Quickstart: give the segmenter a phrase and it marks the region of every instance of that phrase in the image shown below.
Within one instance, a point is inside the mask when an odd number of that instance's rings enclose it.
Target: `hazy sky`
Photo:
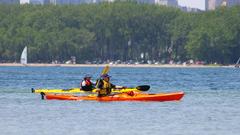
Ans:
[[[193,8],[198,8],[204,10],[205,10],[205,2],[204,1],[206,0],[178,0],[178,4],[182,6],[185,6]]]

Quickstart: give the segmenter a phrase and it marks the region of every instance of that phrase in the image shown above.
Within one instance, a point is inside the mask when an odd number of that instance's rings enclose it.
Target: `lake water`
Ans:
[[[65,88],[78,87],[81,79],[86,73],[91,73],[94,80],[98,77],[103,68],[99,67],[6,67],[0,67],[0,134],[3,135],[96,135],[158,135],[162,134],[171,135],[239,135],[240,131],[240,69],[228,68],[111,68],[110,72],[112,83],[125,86],[134,86],[146,84],[151,85],[150,93],[184,91],[185,95],[180,102],[108,102],[106,103],[90,101],[71,101],[41,100],[40,95],[31,93],[31,88]]]

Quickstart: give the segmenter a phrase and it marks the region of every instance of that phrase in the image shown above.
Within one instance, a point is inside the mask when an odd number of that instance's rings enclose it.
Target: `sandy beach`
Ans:
[[[193,65],[195,64],[187,65],[169,64],[108,64],[111,67],[157,67],[162,68],[160,67],[173,68],[203,68],[226,67],[234,67],[234,65],[223,66],[217,65]],[[27,66],[32,67],[103,67],[107,65],[107,64],[55,64],[37,63],[31,63],[24,65],[26,64],[14,63],[0,63],[0,66],[3,67],[17,67],[21,66],[23,67]]]

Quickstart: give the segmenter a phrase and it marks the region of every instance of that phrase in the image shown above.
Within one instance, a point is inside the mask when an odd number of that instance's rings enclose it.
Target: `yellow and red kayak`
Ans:
[[[82,90],[79,88],[63,89],[33,89],[32,87],[32,93],[42,93],[40,92],[47,93],[82,93],[91,92],[96,93],[96,89],[95,89],[91,91],[86,91]],[[132,88],[128,88],[116,89],[112,89],[112,92],[115,93],[119,93],[133,91],[137,92],[146,91],[150,89],[150,86],[148,85],[142,85]]]
[[[95,95],[83,96],[79,96],[63,94],[51,94],[41,93],[42,97],[42,99],[53,100],[81,100],[100,101],[157,101],[161,102],[166,101],[175,101],[182,100],[180,99],[184,96],[184,92],[179,92],[163,93],[151,94],[136,92],[129,92],[125,93],[121,93],[109,96],[103,97],[98,97]]]

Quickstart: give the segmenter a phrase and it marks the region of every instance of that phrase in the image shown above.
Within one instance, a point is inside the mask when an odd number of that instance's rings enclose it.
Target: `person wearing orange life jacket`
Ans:
[[[94,85],[91,81],[91,76],[89,75],[85,75],[84,79],[83,80],[80,85],[81,89],[81,90],[88,91],[92,91],[94,89]]]
[[[97,88],[98,96],[98,97],[102,97],[110,95],[112,91],[112,89],[117,88],[127,88],[123,86],[117,86],[111,83],[110,82],[110,77],[112,77],[107,74],[104,74],[102,75],[100,80],[98,80],[96,88]]]

